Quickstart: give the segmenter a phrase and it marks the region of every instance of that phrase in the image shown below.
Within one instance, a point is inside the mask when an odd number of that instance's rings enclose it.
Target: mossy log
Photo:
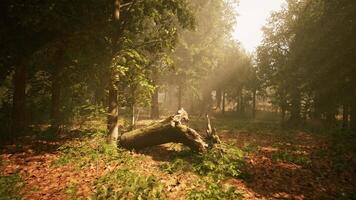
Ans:
[[[174,115],[169,117],[162,121],[153,124],[143,128],[138,129],[123,133],[119,139],[119,144],[124,147],[130,149],[143,149],[141,148],[157,145],[171,142],[178,143],[182,143],[190,148],[194,151],[202,152],[207,149],[208,145],[196,131],[188,126],[183,124],[184,121],[188,121],[188,114],[183,110],[185,109],[181,109]]]

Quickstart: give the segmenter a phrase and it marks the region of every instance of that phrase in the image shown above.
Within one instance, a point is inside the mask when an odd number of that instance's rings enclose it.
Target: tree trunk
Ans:
[[[225,105],[226,97],[224,89],[222,92],[222,114],[225,114]]]
[[[107,126],[108,130],[108,134],[109,138],[108,138],[110,143],[116,143],[119,134],[118,131],[118,104],[117,93],[117,89],[112,86],[109,90],[108,102],[109,104],[107,122],[108,122]]]
[[[118,130],[118,90],[116,86],[115,85],[115,78],[114,78],[116,74],[115,70],[111,67],[110,74],[109,92],[108,99],[108,115],[107,119],[108,139],[108,143],[115,144],[116,144],[119,135]],[[112,46],[111,50],[112,58],[114,57],[118,49],[117,43],[122,33],[124,28],[123,25],[119,28],[120,22],[120,5],[121,1],[119,0],[113,0],[114,9],[113,10],[113,27],[115,27],[115,32],[114,30],[111,38],[112,40]]]
[[[60,46],[55,59],[55,63],[53,67],[52,77],[51,96],[51,111],[50,115],[51,121],[51,127],[57,129],[60,123],[60,112],[61,84],[61,79],[65,61],[64,54],[65,51],[64,46],[65,42],[63,41],[60,45]]]
[[[181,83],[178,87],[178,109],[181,109],[182,107],[182,99],[183,93],[182,95],[183,91],[182,92],[183,89]]]
[[[291,110],[290,122],[294,125],[298,125],[301,120],[301,102],[300,93],[297,91],[295,91],[292,97],[291,104]]]
[[[50,115],[51,119],[51,127],[54,128],[58,128],[60,119],[59,120],[60,114],[60,104],[61,88],[60,78],[58,70],[54,70],[56,71],[52,74],[52,78],[51,99],[51,111]]]
[[[342,128],[347,129],[348,129],[349,125],[349,106],[347,104],[343,104],[343,115],[342,124]]]
[[[136,116],[135,108],[135,104],[134,102],[131,106],[131,121],[130,130],[133,130],[135,128],[137,119]]]
[[[222,92],[220,88],[219,87],[216,91],[216,108],[217,110],[221,110],[221,104]]]
[[[12,125],[11,129],[12,135],[16,136],[16,135],[20,134],[18,132],[23,130],[25,126],[25,101],[26,93],[25,95],[26,85],[26,76],[27,76],[25,64],[24,66],[21,62],[20,65],[16,66],[15,70],[14,79],[14,91],[13,98],[12,119]]]
[[[314,105],[313,103],[314,110],[312,114],[312,118],[318,120],[322,119],[321,118],[321,111],[320,106],[321,108],[320,103],[320,97],[318,96],[317,95],[314,99]]]
[[[354,102],[353,105],[351,107],[351,114],[350,112],[351,116],[350,114],[351,117],[350,122],[350,126],[351,130],[356,131],[356,105]]]
[[[285,106],[281,106],[281,122],[284,123],[285,121],[286,110]]]
[[[151,99],[151,110],[150,115],[151,119],[158,119],[159,117],[159,95],[158,90],[159,92],[158,86],[154,91],[154,92]]]
[[[172,142],[178,143],[182,143],[186,145],[192,149],[192,150],[201,152],[206,150],[208,146],[202,139],[202,137],[193,129],[181,123],[185,120],[188,120],[188,116],[186,112],[181,108],[176,115],[169,117],[161,122],[155,123],[144,128],[138,129],[124,133],[121,135],[119,143],[122,146],[129,149],[139,149],[151,146]]]
[[[256,90],[253,90],[252,105],[252,118],[255,119],[256,113]]]
[[[243,115],[245,111],[244,99],[243,92],[241,92],[240,99],[240,111]]]

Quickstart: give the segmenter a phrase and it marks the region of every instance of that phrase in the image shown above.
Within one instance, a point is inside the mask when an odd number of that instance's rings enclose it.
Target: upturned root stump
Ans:
[[[204,152],[208,147],[208,143],[204,142],[201,136],[193,129],[181,123],[188,120],[188,114],[184,109],[180,109],[175,115],[169,117],[162,121],[153,124],[146,127],[130,131],[122,134],[120,138],[119,143],[122,147],[130,149],[140,149],[151,146],[172,142],[177,143],[182,143],[190,148],[194,151],[200,152]]]

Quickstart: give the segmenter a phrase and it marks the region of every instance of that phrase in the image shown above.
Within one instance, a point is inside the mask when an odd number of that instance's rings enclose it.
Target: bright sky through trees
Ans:
[[[236,29],[233,35],[234,38],[240,41],[242,45],[246,50],[250,52],[254,51],[261,41],[263,36],[261,29],[264,24],[265,24],[267,19],[272,11],[275,11],[280,9],[285,0],[240,0],[240,4],[237,10],[239,14],[237,21]]]

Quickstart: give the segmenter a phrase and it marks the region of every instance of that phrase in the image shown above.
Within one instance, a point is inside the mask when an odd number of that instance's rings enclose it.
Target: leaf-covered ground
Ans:
[[[312,199],[354,199],[356,186],[355,169],[355,137],[348,133],[341,132],[315,133],[304,130],[292,130],[284,128],[273,122],[246,121],[226,118],[212,119],[224,143],[219,149],[200,155],[192,153],[183,146],[176,144],[168,144],[149,148],[140,151],[132,152],[104,145],[103,132],[96,130],[84,130],[61,133],[55,137],[49,132],[39,132],[35,135],[25,137],[19,140],[14,144],[1,145],[0,180],[0,199],[115,199],[119,198],[128,199]],[[203,132],[203,121],[193,120],[190,125]]]

